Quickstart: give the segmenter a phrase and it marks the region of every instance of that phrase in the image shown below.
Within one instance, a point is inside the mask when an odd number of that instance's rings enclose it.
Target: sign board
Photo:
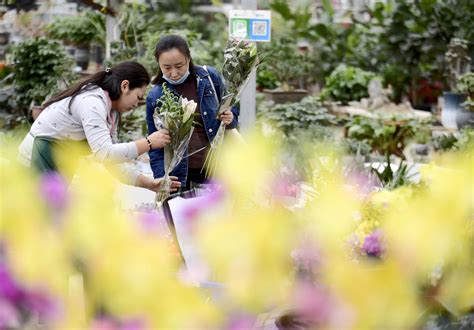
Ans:
[[[229,14],[229,38],[233,38],[255,42],[270,42],[271,20],[271,11],[267,10],[231,10]]]

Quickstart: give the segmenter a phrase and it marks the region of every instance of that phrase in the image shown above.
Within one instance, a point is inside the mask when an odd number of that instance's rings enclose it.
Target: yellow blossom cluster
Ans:
[[[313,177],[307,182],[316,193],[310,196],[297,195],[294,199],[305,198],[305,203],[290,209],[287,202],[267,195],[277,178],[280,164],[275,160],[280,152],[279,140],[256,135],[248,137],[249,144],[236,144],[225,148],[216,175],[226,194],[215,206],[211,203],[192,220],[197,249],[214,281],[223,285],[218,299],[182,280],[178,275],[182,266],[163,237],[144,230],[138,220],[116,208],[113,197],[117,188],[117,182],[110,170],[91,162],[70,163],[75,151],[61,162],[66,173],[76,173],[67,186],[68,204],[59,214],[52,210],[39,189],[40,177],[15,162],[15,150],[2,151],[0,163],[0,236],[4,255],[16,279],[27,286],[44,288],[61,303],[63,313],[53,326],[59,328],[81,328],[91,323],[100,309],[121,319],[142,318],[148,328],[221,328],[234,311],[256,315],[283,308],[289,308],[294,286],[300,279],[295,271],[299,264],[291,254],[305,241],[311,241],[309,255],[318,255],[310,264],[314,284],[323,286],[336,301],[318,321],[320,326],[330,328],[413,328],[423,323],[423,314],[431,308],[422,289],[429,285],[436,289],[435,300],[456,316],[474,307],[473,230],[474,191],[472,159],[462,154],[449,156],[422,169],[422,185],[376,192],[363,199],[345,181],[339,154],[330,148],[315,147],[307,156],[313,167]],[[351,250],[362,246],[364,238],[378,228],[383,231],[384,256],[380,258],[354,257]],[[433,282],[433,271],[441,268],[441,275]]]

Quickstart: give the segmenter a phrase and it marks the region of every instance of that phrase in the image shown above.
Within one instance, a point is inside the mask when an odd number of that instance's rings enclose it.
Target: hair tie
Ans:
[[[106,67],[105,71],[106,75],[108,75],[112,74],[112,71],[110,67]]]

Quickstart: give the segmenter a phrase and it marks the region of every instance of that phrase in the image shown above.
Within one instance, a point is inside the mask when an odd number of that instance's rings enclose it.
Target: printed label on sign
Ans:
[[[252,25],[252,34],[256,36],[265,36],[266,34],[267,26],[267,22],[265,21],[254,21]]]
[[[247,22],[246,20],[236,19],[233,22],[233,35],[238,38],[243,38],[241,39],[247,38],[248,35]]]
[[[270,42],[271,26],[271,11],[263,10],[232,10],[229,15],[229,37],[234,38],[251,41],[262,42]]]

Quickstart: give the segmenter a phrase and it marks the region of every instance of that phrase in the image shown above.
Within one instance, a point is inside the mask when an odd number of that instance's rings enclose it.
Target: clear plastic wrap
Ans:
[[[244,41],[230,40],[226,46],[224,54],[224,63],[222,72],[227,89],[225,95],[223,95],[217,112],[217,118],[226,111],[230,111],[240,100],[241,95],[251,76],[251,74],[258,66],[260,62],[255,44],[249,43]],[[206,172],[206,176],[210,177],[214,174],[224,140],[225,132],[225,125],[222,121],[210,146],[210,149],[205,160],[204,168]]]
[[[171,138],[171,142],[164,147],[164,174],[162,186],[155,199],[158,207],[169,197],[170,193],[171,183],[170,174],[175,167],[181,162],[185,155],[194,129],[193,124],[193,115],[197,104],[184,98],[179,98],[170,91],[164,85],[164,95],[159,101],[160,106],[157,107],[153,116],[155,125],[157,129],[167,129]]]

